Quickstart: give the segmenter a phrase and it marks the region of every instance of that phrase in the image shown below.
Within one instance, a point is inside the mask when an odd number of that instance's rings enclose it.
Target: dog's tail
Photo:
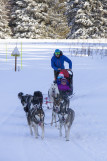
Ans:
[[[19,93],[18,94],[18,98],[21,98],[23,95],[23,93],[21,92]]]

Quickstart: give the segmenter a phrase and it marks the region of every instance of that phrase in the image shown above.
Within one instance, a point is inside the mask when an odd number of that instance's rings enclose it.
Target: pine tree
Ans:
[[[12,29],[14,39],[15,38],[33,38],[31,39],[46,38],[48,39],[53,38],[66,38],[69,31],[67,20],[65,13],[66,9],[66,5],[64,0],[40,0],[11,0],[11,17],[10,26]]]
[[[11,38],[11,33],[12,35],[11,30],[9,26],[9,15],[8,17],[9,13],[9,10],[7,6],[8,6],[8,4],[6,0],[0,0],[0,38],[2,39],[7,38]]]
[[[70,0],[68,3],[68,10],[67,12],[68,22],[71,29],[71,32],[68,37],[69,38],[78,39],[76,38],[86,39],[90,38],[94,39],[99,38],[107,38],[107,1],[105,0]]]

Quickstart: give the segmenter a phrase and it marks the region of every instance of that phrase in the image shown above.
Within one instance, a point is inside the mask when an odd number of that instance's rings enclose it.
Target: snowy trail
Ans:
[[[78,161],[79,161],[79,158],[77,159],[77,152],[79,152],[79,155],[84,157],[83,158],[85,161],[87,158],[88,157],[90,161],[93,160],[91,157],[86,154],[84,156],[84,150],[82,149],[74,142],[69,143],[64,141],[65,140],[64,135],[61,139],[59,136],[59,131],[55,127],[45,126],[48,130],[45,131],[47,131],[45,137],[45,138],[43,141],[40,137],[38,140],[31,136],[30,137],[30,132],[28,127],[27,125],[26,118],[24,115],[23,110],[20,110],[20,108],[18,106],[15,111],[11,114],[2,126],[3,137],[6,135],[7,140],[9,137],[10,139],[6,147],[8,150],[8,154],[6,151],[5,153],[4,160],[8,159],[6,158],[10,158],[10,160],[12,160],[16,159],[16,155],[18,157],[17,160],[24,160],[28,161],[31,157],[33,159],[31,160],[36,160],[39,156],[39,159],[45,161],[46,159],[49,160],[53,160],[59,161],[59,160],[63,161],[64,160],[63,155],[61,155],[64,150],[65,149],[72,145],[72,148],[71,148],[64,152],[66,153],[64,155],[68,157],[66,158],[70,158],[72,153],[73,160],[74,159],[75,159]],[[14,144],[16,144],[16,141],[14,140],[17,140],[17,144],[14,155],[12,152],[14,148]],[[70,159],[68,159],[68,161],[72,160]],[[51,131],[51,132],[48,131],[52,130]],[[31,148],[32,146],[33,148],[33,149]],[[11,151],[11,156],[10,154]],[[33,157],[32,155],[33,152]],[[42,152],[42,156],[41,154]]]
[[[70,137],[70,141],[66,143],[64,136],[64,129],[63,131],[63,135],[60,139],[59,134],[59,130],[55,126],[45,125],[45,137],[43,141],[40,136],[37,140],[34,136],[30,135],[29,127],[28,127],[24,111],[17,97],[18,92],[22,92],[32,94],[36,90],[40,90],[46,95],[48,90],[52,82],[53,78],[53,72],[50,66],[50,60],[48,56],[45,60],[42,56],[42,60],[27,60],[23,62],[23,67],[22,71],[15,73],[11,71],[2,70],[8,68],[8,65],[12,67],[12,66],[8,61],[6,68],[5,67],[6,64],[1,63],[0,65],[2,68],[0,71],[1,78],[0,81],[1,86],[0,87],[1,108],[0,109],[0,144],[1,142],[0,151],[0,161],[27,161],[31,160],[46,161],[50,160],[53,161],[93,161],[106,161],[107,159],[106,149],[107,143],[107,120],[106,116],[107,110],[106,108],[107,102],[106,98],[107,94],[107,75],[105,74],[107,70],[107,66],[106,64],[107,58],[103,59],[98,58],[94,57],[93,59],[89,57],[69,57],[73,60],[74,83],[74,91],[75,95],[71,100],[70,107],[75,110],[76,116],[73,125],[71,129]],[[51,110],[47,110],[44,108],[46,117],[45,118],[45,123],[51,123]],[[38,58],[40,53],[38,53],[36,58]],[[39,130],[40,135],[42,130]]]

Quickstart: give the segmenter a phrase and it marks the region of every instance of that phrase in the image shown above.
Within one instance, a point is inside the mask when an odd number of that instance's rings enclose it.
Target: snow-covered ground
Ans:
[[[71,129],[70,137],[70,141],[66,143],[64,136],[64,130],[62,138],[59,135],[59,130],[55,126],[45,125],[45,137],[43,141],[40,137],[36,139],[30,135],[30,132],[27,123],[24,111],[18,98],[17,95],[20,92],[32,94],[34,91],[38,90],[42,91],[45,97],[51,84],[53,80],[53,71],[50,65],[50,60],[56,46],[52,46],[47,48],[39,46],[37,51],[37,46],[31,45],[29,50],[23,47],[22,68],[21,67],[21,58],[18,58],[18,66],[21,70],[14,73],[14,58],[10,56],[10,52],[14,47],[10,50],[5,53],[1,50],[0,51],[0,115],[0,161],[67,161],[107,161],[107,116],[106,118],[107,112],[107,57],[103,57],[102,60],[100,56],[88,57],[72,57],[67,48],[65,54],[71,59],[73,63],[74,81],[74,90],[75,96],[71,100],[71,107],[75,112],[76,116],[73,125]],[[51,123],[51,111],[44,108],[45,114],[45,123]],[[68,64],[65,64],[66,68],[68,68]],[[65,47],[60,48],[64,51]],[[5,48],[5,46],[1,46]],[[39,132],[41,133],[41,129]]]

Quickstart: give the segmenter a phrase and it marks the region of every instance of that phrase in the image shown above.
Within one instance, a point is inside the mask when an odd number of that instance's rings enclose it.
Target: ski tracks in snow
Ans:
[[[0,124],[0,129],[1,131],[0,136],[0,140],[1,140],[3,144],[2,145],[2,150],[1,152],[3,157],[2,159],[0,155],[0,160],[12,161],[17,160],[23,161],[27,161],[27,158],[25,153],[24,155],[23,140],[25,137],[25,131],[26,125],[25,118],[24,114],[23,109],[20,110],[21,107],[16,107],[15,109],[10,111],[10,112],[7,111],[6,115],[2,120]]]
[[[7,122],[8,119],[11,118],[12,114],[15,113],[16,109],[17,108],[10,110],[11,111],[6,111],[6,112],[3,116],[3,118],[1,118],[0,123],[0,127],[3,126],[4,123]]]

